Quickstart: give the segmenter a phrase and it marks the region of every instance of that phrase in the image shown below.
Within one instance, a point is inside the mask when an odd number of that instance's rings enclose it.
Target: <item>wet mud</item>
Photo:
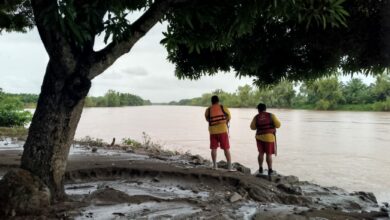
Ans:
[[[297,177],[291,176],[275,175],[270,177],[256,173],[251,173],[249,169],[239,164],[235,164],[238,172],[229,172],[222,168],[215,170],[210,169],[210,162],[199,156],[186,154],[178,155],[155,151],[148,151],[142,148],[137,150],[120,147],[102,147],[94,150],[89,146],[74,145],[71,151],[67,168],[65,189],[68,196],[67,200],[53,205],[45,210],[44,215],[38,216],[14,216],[15,219],[174,219],[319,219],[388,219],[388,207],[384,204],[378,204],[374,195],[366,192],[349,192],[339,188],[331,187],[324,187],[308,182],[299,181]],[[18,167],[22,150],[16,146],[13,148],[0,150],[0,178],[6,171]],[[220,162],[220,167],[224,167],[224,163]]]

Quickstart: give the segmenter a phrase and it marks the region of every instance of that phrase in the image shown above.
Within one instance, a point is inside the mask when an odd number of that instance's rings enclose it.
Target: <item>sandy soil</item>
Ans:
[[[389,219],[388,208],[385,204],[378,204],[373,193],[359,192],[350,193],[342,189],[330,187],[324,187],[306,182],[299,181],[297,177],[276,175],[269,178],[268,176],[248,173],[248,169],[236,163],[236,168],[243,172],[229,172],[222,168],[215,170],[210,169],[210,162],[198,156],[188,155],[176,155],[156,150],[130,149],[120,146],[95,148],[96,152],[92,152],[92,147],[76,145],[71,150],[67,169],[65,190],[68,195],[68,200],[54,205],[41,216],[18,216],[14,219],[354,219]],[[22,149],[19,141],[8,141],[7,148],[3,147],[0,151],[0,177],[9,170],[18,167]],[[224,163],[220,163],[220,167],[224,167]],[[5,143],[0,141],[0,145]]]

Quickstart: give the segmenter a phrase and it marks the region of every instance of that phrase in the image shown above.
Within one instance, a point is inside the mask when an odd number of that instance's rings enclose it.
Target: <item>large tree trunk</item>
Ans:
[[[46,71],[38,102],[29,131],[28,137],[24,146],[24,150],[22,158],[21,167],[29,171],[40,178],[49,188],[51,192],[52,201],[57,201],[65,198],[64,188],[63,184],[68,155],[71,143],[74,137],[75,133],[83,108],[85,98],[90,88],[91,84],[90,80],[86,78],[82,72],[66,73],[66,70],[59,68],[51,61],[49,61]]]

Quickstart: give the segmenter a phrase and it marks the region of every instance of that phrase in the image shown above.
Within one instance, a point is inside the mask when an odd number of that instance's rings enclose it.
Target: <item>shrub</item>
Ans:
[[[390,111],[390,97],[386,97],[388,98],[385,101],[381,102],[375,102],[373,105],[373,110],[378,111]]]
[[[0,127],[9,127],[24,126],[28,124],[31,120],[32,118],[32,114],[28,111],[24,111],[23,107],[23,103],[17,98],[13,97],[8,97],[1,94],[0,95]]]

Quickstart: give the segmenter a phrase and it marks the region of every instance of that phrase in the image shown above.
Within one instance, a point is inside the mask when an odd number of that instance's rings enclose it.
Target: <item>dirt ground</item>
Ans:
[[[359,192],[350,193],[342,189],[331,187],[323,187],[312,183],[299,181],[298,177],[275,175],[270,178],[265,175],[251,174],[249,169],[239,164],[235,164],[238,172],[229,172],[222,168],[227,165],[221,162],[218,170],[210,170],[210,162],[198,156],[186,154],[178,155],[156,150],[134,149],[124,148],[120,146],[95,148],[90,146],[75,145],[70,153],[66,175],[66,183],[65,188],[69,199],[44,210],[44,213],[38,216],[15,216],[14,219],[389,219],[387,204],[378,204],[373,193]],[[15,147],[6,149],[0,150],[0,177],[4,175],[7,171],[18,167],[22,151],[15,141]]]

